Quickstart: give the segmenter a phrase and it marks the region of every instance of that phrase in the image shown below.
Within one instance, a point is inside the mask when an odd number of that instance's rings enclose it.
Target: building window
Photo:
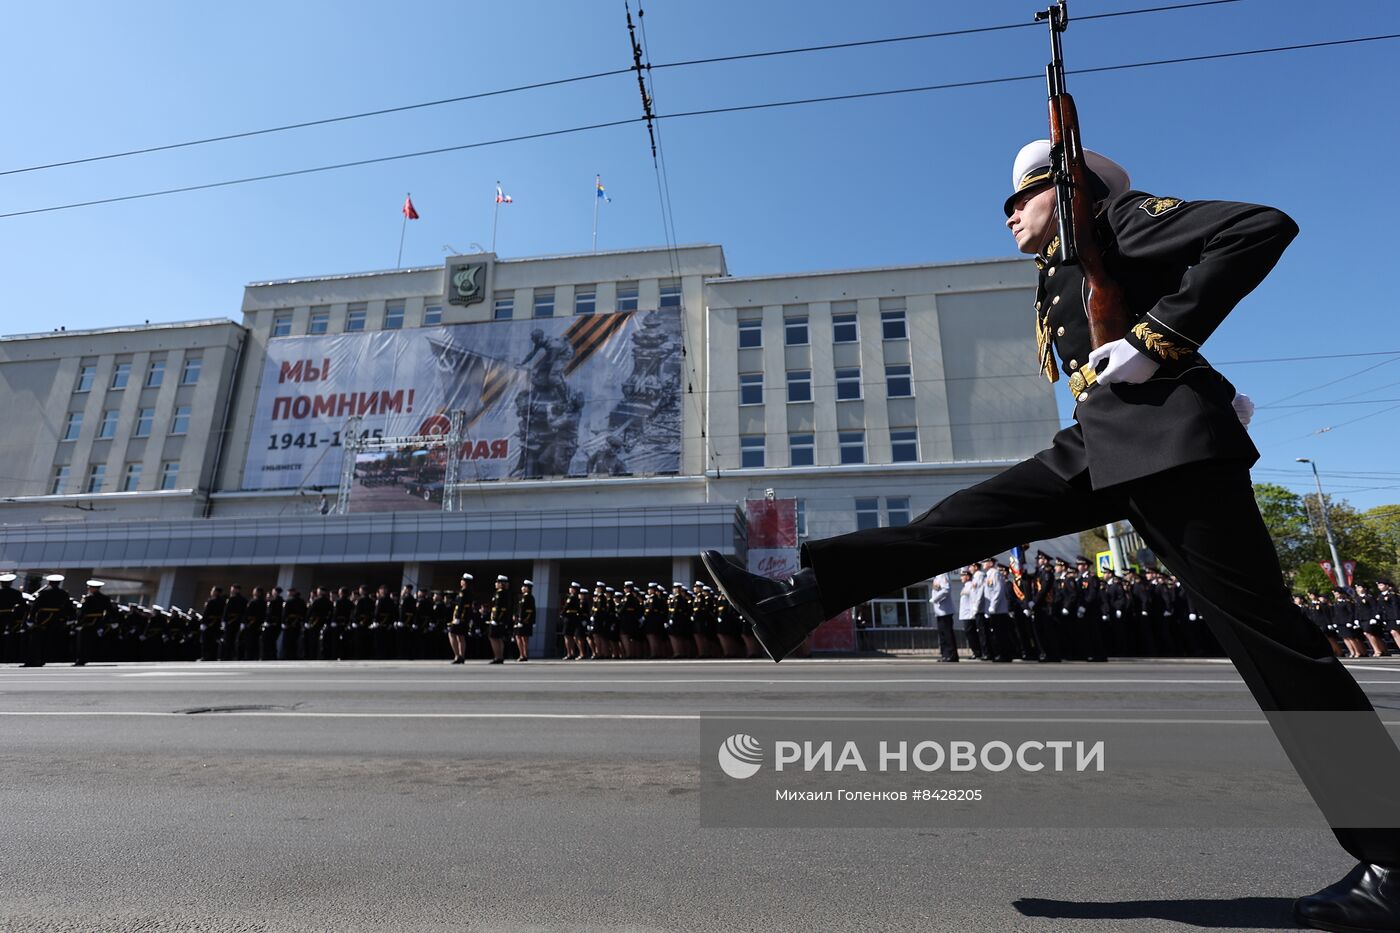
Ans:
[[[105,479],[105,474],[106,468],[105,464],[94,464],[90,466],[85,492],[90,493],[96,493],[100,492]]]
[[[115,436],[119,414],[119,410],[104,410],[97,435],[97,439],[109,439]]]
[[[576,287],[574,299],[575,303],[574,313],[578,315],[586,315],[596,313],[596,286],[589,285]]]
[[[659,309],[681,309],[681,284],[677,281],[665,281],[660,284]]]
[[[740,385],[740,405],[763,405],[763,373],[745,373],[739,375]]]
[[[127,463],[123,484],[123,491],[136,491],[139,485],[142,472],[142,464],[138,462]]]
[[[347,306],[347,314],[345,328],[345,332],[360,332],[365,330],[367,314],[367,303],[355,303]]]
[[[839,343],[858,342],[858,335],[857,314],[833,314],[833,342]]]
[[[72,441],[77,439],[81,430],[82,412],[68,412],[62,441]]]
[[[812,398],[811,389],[811,373],[808,369],[803,371],[788,371],[787,376],[787,402],[810,402]]]
[[[855,498],[856,530],[861,531],[879,527],[879,500],[875,497],[868,498]]]
[[[191,408],[187,406],[176,407],[169,434],[174,435],[182,435],[187,433],[188,429],[191,412]]]
[[[864,431],[852,431],[850,432],[838,432],[840,459],[841,464],[860,464],[865,462]]]
[[[805,499],[797,498],[795,503],[796,515],[796,533],[799,538],[804,538],[808,535],[805,505]]]
[[[513,318],[513,294],[502,294],[498,293],[494,300],[493,320],[508,320]]]
[[[442,316],[442,309],[440,305],[427,305],[424,310],[423,319],[423,326],[435,326],[441,324]]]
[[[790,466],[814,466],[814,434],[791,434],[789,438]]]
[[[883,338],[886,340],[903,339],[907,338],[907,329],[905,312],[902,308],[897,310],[881,311],[881,318]]]
[[[383,330],[397,330],[402,329],[404,324],[405,309],[403,301],[391,302],[386,304]]]
[[[271,337],[282,337],[289,336],[291,332],[293,311],[289,310],[282,310],[274,313]]]
[[[912,396],[912,390],[911,369],[909,365],[890,365],[886,367],[887,387],[887,396],[891,398],[906,397]]]
[[[748,468],[762,468],[765,464],[765,436],[741,436],[741,467]]]
[[[620,312],[627,311],[636,311],[638,307],[638,296],[639,292],[637,283],[619,285],[617,289],[616,310]]]
[[[844,368],[836,370],[836,400],[855,400],[861,398],[860,369],[856,368]]]
[[[129,381],[130,376],[131,362],[122,362],[116,364],[114,370],[110,388],[115,389],[122,389],[126,387]]]
[[[534,318],[553,318],[555,310],[555,293],[553,288],[535,290],[533,297]]]
[[[165,461],[162,465],[162,469],[160,485],[160,489],[167,490],[175,489],[179,470],[179,463],[176,461]]]
[[[154,412],[154,408],[139,408],[137,417],[133,437],[146,437],[150,435],[153,428]]]
[[[95,381],[96,364],[85,364],[80,367],[78,379],[75,392],[86,392],[90,391]]]
[[[762,322],[760,318],[751,318],[738,321],[738,345],[740,349],[753,348],[758,348],[762,346]]]
[[[893,429],[891,433],[891,456],[892,462],[916,462],[918,458],[916,429]]]
[[[808,326],[808,319],[806,315],[787,317],[784,320],[785,336],[785,345],[790,346],[808,345],[809,341]]]
[[[309,316],[308,329],[308,333],[314,335],[327,333],[329,325],[329,309],[325,307],[311,308]]]
[[[163,383],[165,368],[165,360],[150,361],[145,385],[149,388],[160,387]]]
[[[193,385],[198,383],[202,367],[202,357],[192,357],[185,360],[182,373],[181,381],[181,385]]]
[[[911,518],[910,507],[910,499],[906,497],[886,497],[886,507],[889,527],[899,527],[909,524]]]
[[[67,483],[70,473],[70,468],[66,464],[56,467],[50,491],[51,495],[60,495]]]

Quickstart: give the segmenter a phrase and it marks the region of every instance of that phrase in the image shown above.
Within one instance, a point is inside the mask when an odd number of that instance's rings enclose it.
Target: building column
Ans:
[[[434,565],[426,562],[406,562],[403,566],[403,574],[401,586],[411,586],[416,590],[422,590],[431,591],[433,587]]]
[[[535,657],[547,657],[554,653],[558,620],[558,596],[559,562],[554,560],[537,559],[533,562],[530,579],[534,583],[532,590],[536,605],[536,625],[529,644],[530,654]]]
[[[671,582],[679,582],[689,589],[694,581],[694,558],[688,556],[673,556]],[[669,590],[671,583],[663,583]]]
[[[201,594],[196,592],[197,574],[194,570],[179,568],[161,570],[152,604],[168,607],[174,606],[184,608],[196,607],[197,602],[202,608]]]
[[[284,592],[294,588],[305,598],[314,584],[313,573],[314,568],[310,565],[291,564],[279,566],[277,585],[281,587]]]

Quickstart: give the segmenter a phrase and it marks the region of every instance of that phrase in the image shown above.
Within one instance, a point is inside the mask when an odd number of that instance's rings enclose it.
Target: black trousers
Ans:
[[[949,614],[936,616],[936,621],[940,650],[940,655],[944,661],[958,661],[958,654],[953,623],[953,616]]]
[[[1208,462],[1184,466],[1139,480],[1100,490],[1092,489],[1086,472],[1068,482],[1032,458],[980,484],[955,493],[906,526],[872,529],[804,544],[800,562],[815,572],[825,616],[1027,541],[1043,540],[1126,518],[1205,610],[1206,621],[1264,711],[1373,711],[1366,694],[1332,652],[1327,640],[1290,600],[1271,540],[1256,506],[1248,470],[1242,462]],[[1279,734],[1282,746],[1301,775],[1361,774],[1382,787],[1400,787],[1400,753],[1379,719],[1375,716],[1368,749],[1359,752],[1353,741],[1299,743]],[[1400,828],[1338,828],[1333,830],[1345,849],[1361,861],[1400,869]]]

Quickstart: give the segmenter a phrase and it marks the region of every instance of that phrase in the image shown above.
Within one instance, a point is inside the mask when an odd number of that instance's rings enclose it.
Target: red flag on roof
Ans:
[[[414,206],[411,200],[411,196],[406,196],[404,204],[402,208],[402,212],[406,219],[413,220],[419,219],[419,215]]]

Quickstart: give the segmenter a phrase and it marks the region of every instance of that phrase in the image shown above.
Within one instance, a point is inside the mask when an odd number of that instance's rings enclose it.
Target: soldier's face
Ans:
[[[1011,232],[1021,253],[1035,254],[1049,238],[1050,232],[1056,223],[1055,212],[1055,188],[1047,187],[1037,192],[1027,193],[1013,202],[1013,209],[1005,224]]]

